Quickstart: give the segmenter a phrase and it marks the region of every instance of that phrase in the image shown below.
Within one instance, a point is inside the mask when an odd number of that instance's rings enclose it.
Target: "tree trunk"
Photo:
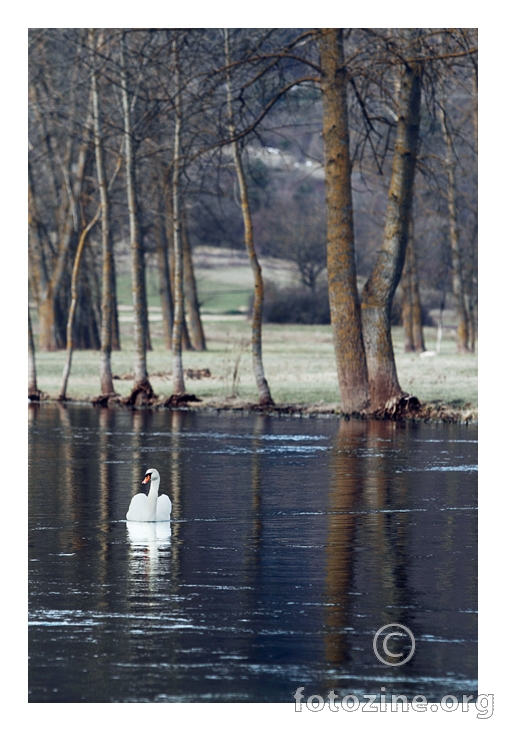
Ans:
[[[147,351],[153,350],[152,347],[149,323],[149,315],[148,302],[146,288],[146,266],[144,246],[141,239],[141,256],[142,264],[141,291],[141,295],[142,315],[144,323],[145,347]]]
[[[439,109],[439,114],[446,150],[444,165],[447,178],[447,193],[448,213],[449,235],[451,251],[452,271],[452,285],[458,322],[457,333],[457,349],[459,353],[468,352],[469,332],[468,312],[466,305],[464,289],[463,261],[458,226],[456,203],[455,170],[455,164],[453,160],[453,144],[451,135],[447,125],[445,110],[442,105]]]
[[[49,350],[48,346],[56,344],[55,324],[54,319],[55,315],[54,310],[50,305],[52,294],[50,290],[50,279],[43,240],[44,229],[41,224],[37,204],[31,166],[29,163],[28,170],[28,208],[29,230],[29,260],[30,282],[37,305],[39,325],[39,346],[44,350]]]
[[[179,204],[179,179],[181,115],[180,74],[178,54],[176,40],[173,39],[172,47],[173,51],[175,68],[174,73],[174,80],[176,89],[175,102],[175,122],[172,188],[173,200],[172,204],[173,212],[174,272],[174,319],[172,336],[173,366],[173,393],[177,395],[184,394],[185,390],[182,360],[182,329],[184,309],[183,294],[183,257],[181,241]]]
[[[405,352],[421,352],[425,351],[424,337],[422,321],[422,309],[420,297],[418,273],[416,255],[413,236],[411,235],[407,246],[406,259],[401,282],[402,286],[402,317],[405,336]]]
[[[261,267],[258,261],[254,247],[253,232],[247,186],[238,144],[235,139],[232,144],[236,171],[240,193],[240,198],[244,227],[245,244],[253,274],[254,282],[254,298],[252,312],[252,345],[253,369],[258,391],[260,405],[270,406],[274,404],[264,372],[262,357],[262,319],[263,297],[264,290]],[[231,139],[235,137],[235,127],[233,114],[230,72],[227,69],[227,96],[229,120],[229,131]],[[229,65],[229,53],[228,30],[224,28],[226,65]]]
[[[50,351],[60,349],[62,345],[56,334],[56,325],[55,298],[53,297],[52,288],[48,288],[41,296],[38,301],[39,339],[39,349],[42,351]]]
[[[183,256],[184,290],[188,327],[191,344],[194,350],[198,351],[202,351],[206,350],[206,342],[200,314],[196,283],[193,265],[192,254],[186,223],[185,209],[183,208],[181,212],[181,233]]]
[[[344,64],[343,29],[323,29],[318,37],[322,70],[323,129],[327,215],[327,263],[330,309],[335,353],[342,408],[345,413],[363,412],[369,404],[367,364],[363,340],[356,274],[354,234],[346,84],[347,74]]]
[[[174,279],[175,267],[174,245],[173,206],[173,200],[172,181],[167,180],[164,188],[166,204],[166,212],[165,216],[168,259],[170,284],[171,300],[173,309],[174,309],[175,293]],[[181,343],[182,351],[193,350],[189,338],[184,307],[183,310]],[[172,335],[173,322],[171,320],[171,333]]]
[[[474,63],[473,86],[474,84],[475,100],[473,118],[474,131],[475,143],[475,150],[478,155],[478,67],[476,63]]]
[[[370,408],[373,412],[396,409],[396,404],[407,396],[399,386],[392,342],[390,321],[392,301],[402,273],[407,245],[411,212],[419,133],[421,92],[421,71],[418,64],[406,62],[401,73],[398,112],[398,120],[385,225],[380,253],[372,273],[363,290],[362,297],[362,319],[367,361],[370,392]]]
[[[112,329],[112,350],[117,351],[121,350],[120,332],[118,312],[117,294],[116,277],[114,255],[113,251],[112,262],[113,300]]]
[[[35,352],[31,322],[30,311],[28,307],[28,348],[29,352],[28,373],[28,396],[31,401],[39,401],[40,399],[41,393],[37,387]]]
[[[74,346],[73,335],[74,318],[78,296],[78,279],[80,266],[83,254],[84,247],[88,233],[97,221],[100,214],[100,207],[94,217],[86,227],[82,231],[76,252],[72,273],[71,282],[71,301],[68,315],[66,337],[66,358],[63,369],[62,380],[60,391],[58,398],[61,402],[66,400],[66,391],[70,374]]]
[[[474,353],[475,352],[477,335],[476,332],[476,322],[477,302],[475,294],[471,294],[466,296],[466,301],[468,317],[469,331],[469,352]]]
[[[469,281],[468,309],[469,329],[469,348],[471,352],[475,352],[477,333],[477,306],[476,281],[472,272]],[[474,74],[473,78],[474,82],[475,100],[473,119],[474,126],[475,148],[476,156],[478,153],[478,68],[476,63],[474,63]],[[474,246],[473,269],[476,273],[477,269],[476,253],[478,230],[478,218],[477,199],[474,202],[474,236],[472,242]]]
[[[159,281],[159,289],[162,311],[164,338],[165,346],[168,350],[172,349],[173,308],[168,257],[168,245],[164,220],[165,216],[163,201],[159,209],[159,216],[156,221],[157,252],[157,261]]]
[[[100,373],[101,395],[115,394],[112,377],[111,362],[112,336],[113,303],[114,299],[113,282],[113,253],[109,221],[109,199],[104,170],[100,118],[100,111],[95,64],[95,52],[94,29],[89,29],[92,72],[91,78],[93,105],[95,157],[101,205],[102,261],[101,333],[100,338]],[[99,48],[103,43],[103,31],[98,38]]]
[[[148,378],[146,354],[146,317],[143,307],[144,279],[144,260],[140,237],[135,185],[135,165],[133,144],[131,128],[130,109],[125,58],[125,39],[123,33],[120,40],[121,85],[124,128],[127,196],[128,202],[130,233],[132,292],[134,313],[134,385],[131,397],[142,392],[148,400],[153,397],[153,391]]]

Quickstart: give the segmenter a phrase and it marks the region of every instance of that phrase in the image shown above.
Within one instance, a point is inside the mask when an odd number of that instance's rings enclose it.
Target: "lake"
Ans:
[[[29,702],[290,702],[300,686],[306,695],[349,694],[424,694],[428,700],[477,694],[477,426],[308,418],[99,408],[45,403],[29,406]],[[161,490],[174,502],[171,524],[127,524],[125,517],[132,496],[139,491],[146,469],[153,467],[161,473]]]

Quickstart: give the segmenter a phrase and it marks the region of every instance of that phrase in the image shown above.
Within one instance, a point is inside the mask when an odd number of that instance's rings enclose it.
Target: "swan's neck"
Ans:
[[[153,520],[155,519],[160,479],[158,478],[152,478],[150,482],[150,489],[148,495],[148,509],[149,513],[153,515]]]

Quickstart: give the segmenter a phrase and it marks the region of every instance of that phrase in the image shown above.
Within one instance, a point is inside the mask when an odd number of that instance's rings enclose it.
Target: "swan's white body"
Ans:
[[[128,521],[149,522],[170,521],[172,506],[170,499],[167,495],[158,495],[160,480],[160,476],[157,470],[153,469],[147,469],[143,483],[150,482],[150,490],[148,495],[141,493],[134,496],[131,501],[126,517]]]

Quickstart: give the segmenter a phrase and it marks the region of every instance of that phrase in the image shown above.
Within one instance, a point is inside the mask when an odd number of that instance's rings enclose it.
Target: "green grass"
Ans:
[[[215,279],[208,270],[203,273],[198,272],[196,277],[197,281],[198,297],[203,313],[245,312],[248,306],[250,297],[253,292],[252,276],[250,271],[246,271],[250,279],[243,285],[229,281],[227,270],[220,272],[220,276]],[[146,268],[146,283],[148,307],[160,307],[159,284],[158,272],[152,268]],[[117,285],[118,303],[123,306],[132,306],[131,278],[129,273],[122,273],[117,276]]]
[[[245,312],[248,307],[250,298],[253,293],[253,276],[246,255],[202,247],[197,251],[195,270],[199,300],[202,313],[230,313]],[[278,283],[288,283],[293,281],[296,276],[294,267],[285,262],[268,258],[262,261],[263,273],[265,281],[274,281]],[[130,273],[124,263],[117,275],[117,288],[118,304],[132,307],[131,280]],[[155,264],[146,267],[146,293],[149,307],[160,307],[158,272]]]

